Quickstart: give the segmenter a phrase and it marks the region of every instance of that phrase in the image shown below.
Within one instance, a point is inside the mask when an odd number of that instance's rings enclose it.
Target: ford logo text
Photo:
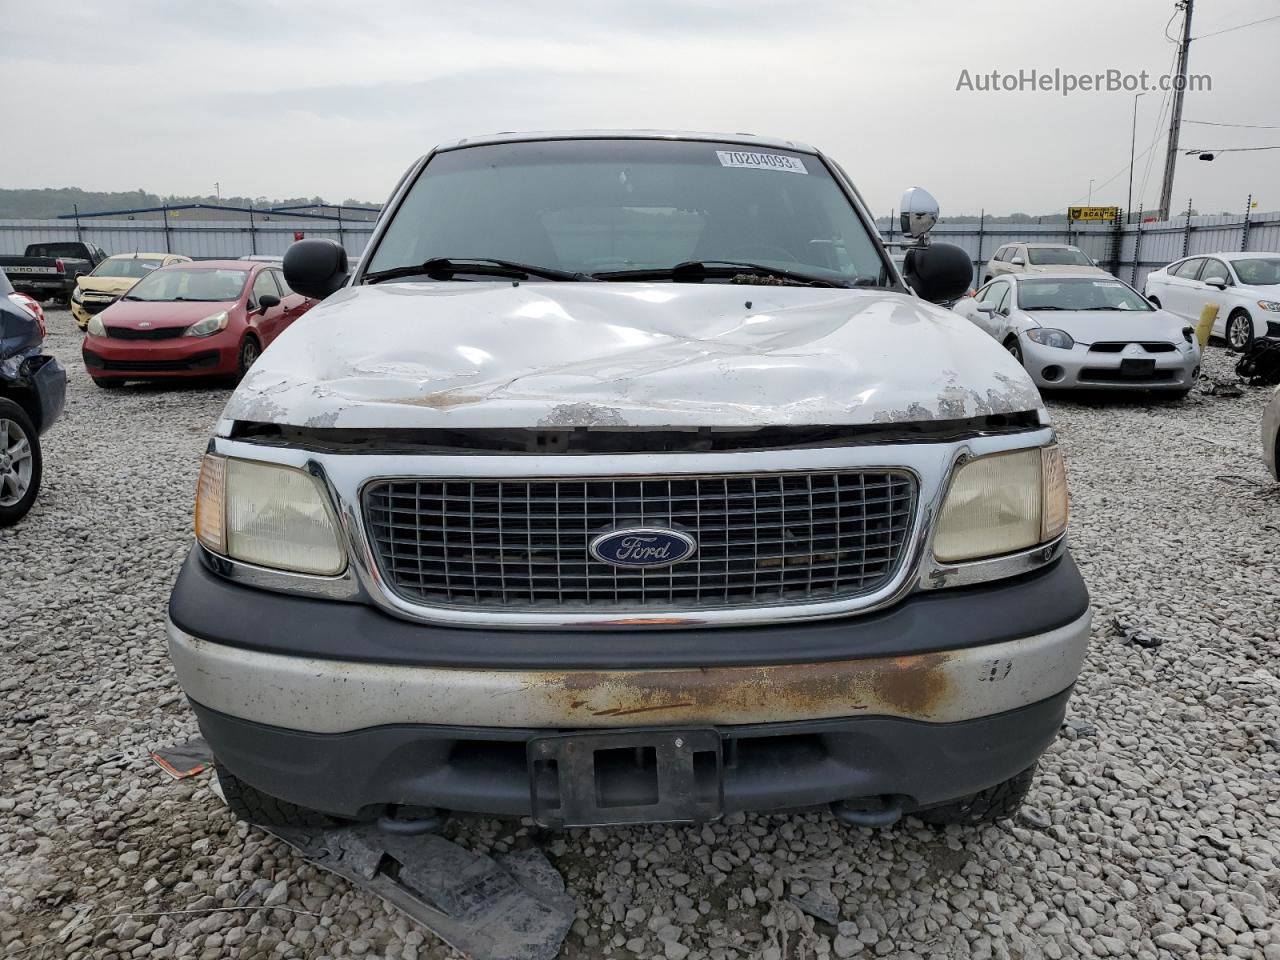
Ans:
[[[663,528],[646,528],[639,527],[608,532],[591,540],[590,553],[596,560],[617,567],[649,568],[670,566],[687,559],[696,552],[697,544],[693,538],[681,532]]]

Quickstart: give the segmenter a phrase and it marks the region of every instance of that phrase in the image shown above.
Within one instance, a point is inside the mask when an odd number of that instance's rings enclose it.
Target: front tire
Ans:
[[[325,814],[273,797],[258,790],[237,777],[220,764],[215,769],[225,799],[229,808],[237,817],[250,823],[270,827],[323,829],[339,825],[339,821]]]
[[[261,354],[261,348],[256,338],[248,333],[241,342],[237,357],[237,369],[234,379],[237,384],[245,376]]]
[[[1016,336],[1011,336],[1004,341],[1004,346],[1019,364],[1025,366],[1024,359],[1020,344]]]
[[[42,454],[37,431],[25,410],[12,400],[0,397],[0,527],[11,526],[23,518],[30,510],[38,494],[42,477]]]
[[[1235,352],[1244,352],[1251,346],[1255,338],[1252,319],[1245,310],[1237,310],[1230,315],[1227,322],[1225,333],[1225,338],[1230,349]]]
[[[913,814],[930,826],[973,825],[998,822],[1013,817],[1021,807],[1031,788],[1036,770],[1036,763],[1032,766],[1003,782],[967,797],[939,806],[920,811]]]

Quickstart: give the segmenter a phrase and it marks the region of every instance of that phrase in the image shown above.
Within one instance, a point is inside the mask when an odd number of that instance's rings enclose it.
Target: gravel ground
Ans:
[[[912,820],[880,832],[844,828],[826,814],[735,817],[704,827],[572,831],[545,841],[581,909],[562,956],[632,958],[1037,957],[1235,957],[1280,960],[1280,494],[1260,465],[1257,426],[1268,391],[1247,388],[1239,399],[1194,396],[1184,403],[1054,400],[1051,405],[1067,453],[1073,499],[1072,546],[1093,591],[1095,640],[1062,735],[1046,754],[1028,807],[1011,825],[937,833]],[[234,821],[208,790],[208,777],[172,782],[145,758],[147,749],[197,732],[165,658],[163,622],[167,589],[190,540],[190,504],[198,458],[227,392],[220,388],[133,387],[111,394],[96,390],[82,370],[70,314],[56,311],[49,345],[71,372],[68,413],[46,439],[46,488],[32,516],[0,537],[0,953],[21,957],[449,957],[449,949],[373,899],[294,858],[281,843]],[[450,824],[450,836],[477,851],[503,850],[530,840],[519,823],[473,820]],[[837,927],[805,916],[791,902],[808,892],[835,897],[842,919]],[[1153,649],[1122,643],[1107,627],[1113,616],[1166,641]],[[1206,366],[1220,376],[1230,370],[1223,350],[1213,348]],[[62,941],[58,934],[77,915],[86,919]]]

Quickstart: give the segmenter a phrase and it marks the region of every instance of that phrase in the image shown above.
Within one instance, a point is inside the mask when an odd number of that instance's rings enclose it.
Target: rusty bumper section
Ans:
[[[204,641],[169,624],[169,649],[181,685],[192,700],[219,713],[260,724],[308,733],[331,734],[395,724],[574,729],[688,725],[734,725],[788,722],[862,716],[883,716],[934,723],[954,723],[1014,710],[1060,693],[1075,682],[1086,650],[1091,616],[1087,613],[1072,623],[1047,632],[991,645],[916,655],[768,666],[628,671],[481,670],[404,666],[283,656]]]

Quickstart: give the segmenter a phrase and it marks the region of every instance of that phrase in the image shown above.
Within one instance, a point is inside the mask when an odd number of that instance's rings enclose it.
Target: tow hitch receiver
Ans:
[[[551,828],[651,822],[703,822],[718,819],[723,813],[723,767],[720,735],[715,729],[649,729],[639,731],[558,735],[531,739],[527,747],[533,817],[538,824]]]

